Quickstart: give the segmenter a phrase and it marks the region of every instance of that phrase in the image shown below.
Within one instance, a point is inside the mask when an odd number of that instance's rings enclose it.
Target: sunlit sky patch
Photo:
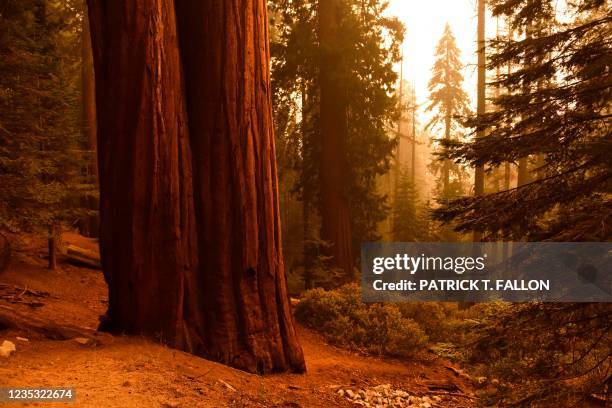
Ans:
[[[421,106],[420,113],[422,119],[430,115],[424,115],[424,108],[427,103],[428,92],[427,85],[431,76],[431,68],[434,62],[434,54],[436,45],[442,35],[446,22],[450,25],[462,54],[462,59],[466,66],[464,70],[465,89],[470,97],[472,105],[475,106],[476,84],[476,37],[477,33],[476,0],[389,0],[389,7],[386,14],[396,16],[405,24],[406,30],[404,45],[404,79],[415,82],[417,102]],[[495,20],[488,15],[486,29],[488,38],[495,36],[496,28]],[[500,30],[504,26],[500,21]]]

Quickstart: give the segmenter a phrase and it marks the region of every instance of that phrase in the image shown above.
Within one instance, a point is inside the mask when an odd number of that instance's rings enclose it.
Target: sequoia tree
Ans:
[[[222,2],[176,1],[184,64],[193,160],[194,190],[200,261],[197,291],[201,293],[206,339],[202,353],[218,361],[261,373],[288,369],[304,371],[304,361],[294,328],[288,297],[281,246],[279,204],[272,115],[269,64],[268,25],[265,0],[227,0]]]
[[[392,66],[399,61],[403,27],[397,19],[386,16],[387,2],[382,0],[368,1],[366,6],[361,0],[311,0],[292,2],[272,0],[268,3],[274,9],[276,38],[272,45],[273,63],[272,69],[277,135],[287,146],[286,162],[294,162],[289,171],[295,170],[298,176],[293,188],[299,199],[307,201],[312,209],[311,223],[316,225],[321,215],[320,237],[313,237],[319,254],[325,259],[326,270],[340,269],[343,276],[348,277],[362,242],[378,240],[377,226],[388,216],[387,198],[376,189],[377,177],[388,172],[396,143],[395,137],[389,137],[388,129],[397,121],[397,100],[394,90],[398,78]],[[304,94],[307,102],[298,114],[299,96]]]
[[[319,34],[321,53],[321,63],[319,73],[320,95],[320,168],[319,173],[321,202],[321,238],[330,242],[335,265],[344,271],[347,276],[351,277],[353,272],[353,259],[351,245],[351,225],[349,215],[349,207],[346,193],[347,179],[347,141],[348,137],[347,94],[343,77],[342,53],[339,46],[341,33],[340,28],[342,0],[322,0],[318,2]]]
[[[92,0],[88,2],[96,81],[97,121],[101,229],[100,242],[102,264],[109,291],[109,304],[107,316],[101,327],[121,332],[158,336],[167,343],[190,351],[203,342],[199,324],[188,322],[187,313],[199,311],[198,304],[192,311],[187,307],[198,293],[190,292],[197,268],[197,260],[189,141],[173,0],[103,1]]]
[[[109,308],[104,326],[113,331],[156,336],[172,346],[245,370],[262,373],[285,370],[302,371],[306,368],[291,317],[281,252],[279,216],[271,112],[266,8],[264,0],[237,0],[221,2],[176,2],[172,0],[100,1],[90,0],[90,22],[96,74],[100,187],[102,264],[109,287]]]
[[[89,158],[89,162],[87,174],[91,184],[95,186],[97,183],[97,163],[96,116],[95,93],[95,83],[93,61],[91,45],[91,37],[89,27],[89,21],[86,15],[84,15],[81,24],[81,97],[82,119],[82,130],[84,142]],[[95,191],[88,194],[84,194],[81,200],[85,207],[89,209],[88,213],[80,220],[79,227],[81,234],[92,237],[97,237],[99,230],[98,198]]]

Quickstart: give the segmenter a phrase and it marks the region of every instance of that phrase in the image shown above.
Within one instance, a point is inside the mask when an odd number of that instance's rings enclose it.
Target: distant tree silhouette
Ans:
[[[443,34],[437,45],[435,54],[436,58],[432,70],[432,77],[429,82],[428,88],[430,92],[430,103],[427,108],[428,111],[434,111],[434,116],[426,126],[434,129],[442,127],[444,131],[444,140],[460,139],[463,135],[457,132],[461,129],[461,118],[466,116],[469,112],[469,99],[463,88],[463,76],[461,72],[464,66],[461,60],[460,51],[457,46],[449,24],[447,23]],[[455,174],[456,178],[461,179],[461,169],[447,159],[443,159],[442,163],[440,197],[444,200],[454,197],[460,192],[455,189],[451,190],[450,174],[452,170]]]

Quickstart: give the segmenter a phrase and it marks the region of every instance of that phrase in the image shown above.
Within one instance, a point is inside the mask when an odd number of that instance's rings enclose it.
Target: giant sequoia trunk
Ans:
[[[267,23],[264,0],[239,0],[219,2],[177,2],[183,48],[180,54],[174,0],[95,1],[89,0],[98,95],[98,136],[102,229],[101,239],[102,261],[109,288],[108,328],[117,331],[154,335],[174,346],[251,372],[304,371],[305,365],[291,317],[281,252],[278,197],[273,138],[268,61]]]
[[[196,258],[189,143],[176,32],[173,0],[90,1],[89,8],[96,77],[98,132],[98,155],[101,227],[100,242],[103,269],[109,288],[109,306],[105,326],[115,331],[151,335],[180,348],[188,348],[191,340],[186,319],[186,282],[196,270]]]
[[[269,71],[268,28],[265,0],[226,0],[222,1],[177,1],[177,10],[185,73],[193,163],[197,226],[200,260],[200,279],[198,289],[202,296],[206,332],[203,353],[213,359],[251,371],[264,372],[284,370],[304,371],[304,361],[293,324],[288,297],[281,247],[281,234],[271,103],[271,89]]]
[[[320,166],[319,170],[321,210],[321,238],[332,244],[331,253],[335,266],[343,270],[348,280],[353,276],[353,261],[351,245],[351,227],[348,201],[345,192],[347,184],[347,160],[346,156],[348,135],[346,91],[343,86],[342,57],[339,50],[341,10],[342,0],[318,0],[319,35],[321,50],[320,81]]]

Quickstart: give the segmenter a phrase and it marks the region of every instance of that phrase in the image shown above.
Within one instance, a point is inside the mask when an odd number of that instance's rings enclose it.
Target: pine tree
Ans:
[[[527,156],[540,157],[540,177],[518,188],[492,195],[458,200],[436,213],[441,220],[458,220],[458,229],[465,231],[473,229],[493,234],[502,231],[507,239],[576,241],[609,239],[612,208],[610,200],[610,183],[612,172],[609,163],[611,148],[609,141],[610,96],[612,92],[609,85],[610,27],[611,16],[605,12],[605,2],[595,1],[573,6],[567,11],[577,13],[569,23],[555,23],[555,10],[549,1],[533,4],[498,1],[493,6],[494,14],[508,17],[513,31],[524,34],[520,39],[499,38],[492,43],[493,53],[490,60],[490,68],[512,64],[516,69],[503,77],[494,85],[509,89],[509,93],[494,99],[499,109],[471,119],[471,126],[484,126],[490,129],[488,137],[468,143],[458,143],[452,147],[451,157],[475,165],[498,166],[505,162],[516,162]],[[532,35],[524,36],[533,21],[546,21],[549,25],[548,32],[531,31]]]
[[[447,142],[451,140],[461,139],[463,135],[460,132],[462,128],[461,118],[469,113],[469,99],[463,88],[463,76],[461,72],[463,68],[460,56],[460,51],[457,46],[449,24],[447,23],[443,34],[436,48],[435,54],[436,58],[432,70],[432,75],[428,87],[430,94],[430,103],[426,110],[434,112],[434,116],[426,127],[435,130],[443,129],[444,133],[443,140]],[[434,163],[433,169],[440,172],[438,192],[441,199],[446,200],[457,196],[461,191],[461,182],[465,177],[465,172],[461,167],[454,164],[449,159],[443,158],[441,167]],[[451,181],[451,175],[455,177]]]
[[[537,177],[512,189],[482,196],[460,198],[433,212],[440,221],[455,222],[459,231],[478,231],[510,240],[546,241],[606,241],[612,234],[612,168],[610,164],[612,145],[610,140],[611,58],[612,17],[606,0],[568,2],[564,23],[556,20],[557,11],[552,1],[498,0],[492,2],[493,14],[505,17],[518,38],[498,38],[492,42],[489,69],[511,65],[513,69],[493,84],[509,91],[493,99],[498,109],[470,119],[470,126],[490,129],[486,138],[450,145],[450,157],[472,165],[499,167],[506,162],[519,163],[530,157],[538,160]],[[610,306],[606,304],[561,304],[536,302],[522,305],[509,305],[507,311],[493,319],[480,345],[490,367],[504,367],[491,373],[508,382],[511,394],[500,391],[492,402],[516,406],[582,406],[589,400],[604,402],[610,393]],[[491,361],[490,347],[507,350],[500,359]],[[515,361],[510,370],[506,364]]]
[[[399,171],[392,216],[393,240],[397,242],[417,242],[427,240],[428,234],[427,222],[424,216],[421,204],[419,202],[418,193],[412,181],[412,175],[409,167],[405,166]]]

